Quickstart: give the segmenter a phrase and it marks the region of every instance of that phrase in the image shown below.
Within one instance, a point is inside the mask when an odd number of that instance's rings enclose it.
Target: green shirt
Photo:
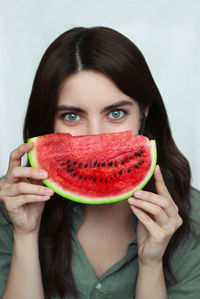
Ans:
[[[76,236],[76,233],[82,221],[82,216],[80,207],[72,203],[70,210],[70,215],[72,222],[72,247],[73,251],[72,264],[72,268],[77,288],[82,294],[81,299],[133,299],[135,296],[135,289],[138,269],[137,246],[136,240],[128,245],[126,255],[119,261],[104,273],[100,279],[97,279],[93,270]],[[200,299],[200,241],[195,240],[192,236],[188,236],[188,239],[179,246],[172,257],[172,268],[179,282],[175,285],[167,289],[168,298],[173,299]],[[12,251],[13,241],[12,226],[8,225],[0,226],[0,295],[1,297],[5,288],[10,266]],[[198,221],[197,226],[200,233],[200,192],[191,187],[192,217]],[[136,229],[137,221],[133,214],[133,229]],[[5,222],[1,215],[0,224]],[[60,297],[55,297],[52,299],[57,299]],[[72,298],[66,297],[66,299],[74,299]]]

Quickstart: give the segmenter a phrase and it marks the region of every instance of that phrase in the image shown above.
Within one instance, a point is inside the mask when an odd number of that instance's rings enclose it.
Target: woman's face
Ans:
[[[82,71],[67,78],[61,89],[57,105],[54,127],[54,133],[70,133],[73,135],[83,135],[119,132],[130,130],[135,134],[138,134],[141,122],[141,115],[138,104],[131,98],[119,90],[117,86],[108,78],[102,74],[92,71]]]

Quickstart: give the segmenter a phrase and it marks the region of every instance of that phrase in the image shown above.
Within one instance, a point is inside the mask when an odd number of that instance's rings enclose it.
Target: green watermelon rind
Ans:
[[[63,197],[71,200],[77,202],[87,204],[105,204],[117,202],[124,200],[132,196],[133,196],[135,191],[143,188],[148,182],[151,178],[155,170],[157,161],[157,154],[156,141],[154,140],[150,140],[151,145],[152,159],[151,167],[143,181],[137,186],[134,187],[130,192],[126,193],[121,196],[120,195],[114,196],[109,197],[89,198],[85,196],[81,196],[80,194],[71,193],[70,191],[66,191],[64,190],[54,182],[50,179],[42,180],[42,181],[46,186],[50,188],[55,192]],[[35,168],[39,168],[39,166],[37,162],[36,152],[33,147],[33,149],[32,150],[28,152],[28,158],[31,166]],[[28,143],[30,142],[34,142],[34,145],[37,141],[37,137],[27,139]]]

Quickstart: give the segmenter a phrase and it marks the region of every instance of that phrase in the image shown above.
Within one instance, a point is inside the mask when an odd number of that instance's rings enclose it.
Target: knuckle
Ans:
[[[171,203],[171,201],[170,200],[166,198],[166,199],[163,203],[164,208],[167,209],[170,207]]]
[[[29,196],[30,195],[21,195],[20,198],[20,204],[22,205],[26,203]]]
[[[149,221],[148,220],[148,217],[147,216],[144,212],[140,211],[139,210],[139,215],[141,219],[145,222]]]
[[[17,184],[17,189],[19,193],[23,193],[24,192],[25,184],[24,182],[21,182]]]
[[[152,221],[150,217],[151,216],[149,216],[144,213],[142,213],[142,216],[141,214],[143,220],[147,225],[151,225]]]
[[[183,223],[183,220],[178,214],[178,217],[177,222],[179,228]]]
[[[162,208],[160,207],[155,207],[154,210],[154,214],[156,215],[160,215],[162,212]]]
[[[150,200],[153,200],[154,196],[154,193],[151,193],[150,191],[149,196]]]
[[[38,186],[38,193],[44,195],[42,194],[46,194],[47,190],[47,187]]]
[[[3,189],[4,193],[5,192],[10,189],[12,185],[10,183],[6,183]]]
[[[35,168],[29,167],[25,167],[26,175],[28,177],[33,179],[31,180],[37,180],[39,175],[39,171]]]
[[[11,176],[14,178],[18,177],[17,176],[18,171],[17,167],[14,167],[11,171]]]
[[[179,210],[179,209],[177,205],[175,203],[175,208],[178,214]]]
[[[172,235],[176,230],[177,229],[176,225],[172,224],[169,226],[168,233],[168,235]]]
[[[15,150],[13,150],[10,154],[10,159],[13,160],[15,159]]]

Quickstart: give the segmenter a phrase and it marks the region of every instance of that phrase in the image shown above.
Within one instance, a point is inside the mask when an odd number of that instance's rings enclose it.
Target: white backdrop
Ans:
[[[148,63],[165,103],[167,109],[173,136],[179,148],[189,160],[192,170],[192,185],[200,190],[200,160],[199,156],[200,140],[200,119],[199,115],[200,107],[199,97],[200,89],[200,0],[180,0],[60,0],[56,1],[52,0],[0,0],[0,7],[0,176],[5,174],[7,168],[10,152],[16,147],[23,142],[22,135],[23,120],[35,73],[42,55],[51,42],[64,31],[76,26],[83,26],[87,27],[101,25],[111,27],[126,35],[140,48]]]

